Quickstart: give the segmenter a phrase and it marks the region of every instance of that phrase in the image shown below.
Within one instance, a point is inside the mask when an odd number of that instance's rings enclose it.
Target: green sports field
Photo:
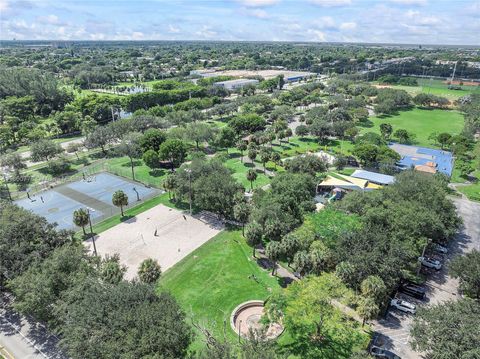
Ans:
[[[417,79],[418,86],[391,85],[392,88],[405,90],[407,92],[411,95],[414,96],[420,93],[430,93],[434,95],[441,96],[445,97],[452,101],[456,100],[460,97],[473,93],[480,93],[480,86],[467,86],[465,85],[461,86],[461,90],[454,90],[448,89],[448,84],[444,83],[444,81],[436,79]]]
[[[398,129],[405,129],[416,135],[414,142],[415,145],[430,147],[439,147],[433,142],[427,138],[434,132],[440,133],[445,132],[452,134],[450,135],[460,134],[463,128],[464,122],[463,116],[460,112],[452,110],[442,110],[438,109],[430,110],[415,108],[407,111],[402,111],[395,115],[389,116],[377,116],[369,118],[371,127],[365,127],[361,128],[361,133],[370,132],[380,133],[380,124],[385,123],[392,124],[394,133]]]
[[[273,289],[279,288],[277,278],[270,276],[269,271],[260,268],[252,257],[252,250],[246,243],[239,230],[227,230],[220,233],[202,246],[190,254],[161,276],[158,287],[159,291],[165,290],[171,292],[183,307],[190,319],[210,328],[216,336],[222,336],[225,324],[227,337],[232,340],[235,338],[235,333],[231,330],[229,322],[232,310],[238,305],[246,301],[256,299],[265,300]],[[202,338],[198,336],[192,348],[198,348],[202,346]],[[249,278],[252,274],[256,276],[257,281]]]

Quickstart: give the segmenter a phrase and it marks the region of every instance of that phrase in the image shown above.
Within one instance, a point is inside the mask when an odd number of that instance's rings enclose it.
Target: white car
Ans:
[[[413,304],[409,302],[399,299],[395,298],[391,300],[390,305],[395,308],[406,313],[408,313],[415,314],[416,310],[416,306]]]
[[[438,271],[439,270],[442,268],[442,263],[441,265],[440,261],[426,257],[419,257],[419,260],[423,266],[430,268],[432,268]]]
[[[446,254],[448,253],[448,249],[445,247],[439,244],[436,244],[434,247],[435,251],[440,252],[438,253]]]

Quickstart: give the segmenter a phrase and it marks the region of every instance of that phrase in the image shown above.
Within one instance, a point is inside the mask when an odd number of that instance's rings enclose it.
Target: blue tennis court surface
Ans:
[[[129,202],[133,202],[137,201],[137,195],[135,189],[138,193],[140,198],[148,197],[157,192],[157,191],[151,188],[148,188],[140,184],[127,181],[119,177],[106,173],[101,173],[92,177],[91,181],[79,181],[68,184],[66,186],[79,192],[87,194],[109,205],[112,205],[112,196],[115,191],[120,190],[126,193],[129,199]]]
[[[16,204],[37,214],[46,218],[49,223],[58,223],[58,228],[63,229],[72,229],[75,227],[72,222],[73,212],[81,208],[85,208],[85,206],[74,200],[52,190],[42,192],[35,196],[31,196],[31,200],[27,198],[22,199],[15,202]],[[96,211],[91,211],[92,222],[103,214]]]
[[[157,189],[145,187],[144,185],[124,179],[108,173],[101,173],[83,180],[66,184],[30,196],[31,198],[26,198],[15,201],[16,204],[39,215],[45,217],[49,223],[57,223],[59,229],[79,229],[73,223],[73,212],[79,208],[89,209],[93,224],[121,212],[120,209],[112,205],[112,196],[115,191],[120,190],[124,191],[127,195],[129,199],[129,205],[135,205],[138,203],[137,198],[137,193],[141,201],[161,192]]]

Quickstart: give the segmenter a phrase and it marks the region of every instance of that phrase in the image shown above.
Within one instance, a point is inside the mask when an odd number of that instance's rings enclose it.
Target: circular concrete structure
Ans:
[[[260,300],[253,300],[242,303],[233,310],[230,320],[231,328],[238,334],[243,337],[248,337],[249,330],[258,331],[264,327],[260,321],[264,313],[264,301]],[[271,323],[266,332],[266,339],[276,339],[284,330],[283,326],[277,323]]]

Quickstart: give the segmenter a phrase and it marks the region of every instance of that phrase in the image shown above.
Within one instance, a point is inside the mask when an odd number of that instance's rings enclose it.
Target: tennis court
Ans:
[[[69,183],[40,192],[15,202],[16,204],[37,214],[46,218],[49,223],[58,223],[58,228],[63,229],[70,229],[79,230],[72,221],[74,211],[81,208],[86,208],[90,210],[92,222],[95,223],[119,213],[120,209],[114,206],[111,201],[113,193],[118,190],[124,191],[127,195],[129,199],[129,206],[132,206],[161,192],[156,189],[147,187],[139,183],[130,181],[126,179],[107,173],[100,173],[75,182]]]

